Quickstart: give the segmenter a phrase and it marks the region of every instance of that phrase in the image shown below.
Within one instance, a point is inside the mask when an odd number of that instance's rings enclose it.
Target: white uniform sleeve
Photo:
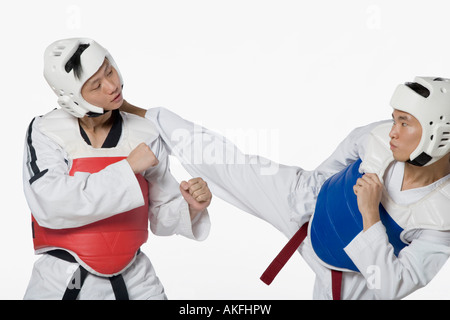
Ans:
[[[179,159],[186,170],[194,177],[202,177],[208,184],[212,192],[220,198],[243,210],[267,221],[283,232],[291,234],[298,229],[298,224],[289,220],[289,213],[292,209],[292,202],[291,195],[296,187],[299,173],[304,171],[297,167],[283,166],[258,156],[243,155],[237,147],[220,135],[186,120],[164,108],[156,108],[147,110],[146,117],[154,122],[164,141],[168,147],[168,151]]]
[[[135,208],[144,205],[144,201],[140,187],[135,175],[126,160],[113,164],[95,174],[83,173],[77,173],[73,176],[69,176],[69,170],[68,161],[64,151],[54,142],[40,132],[38,124],[41,118],[35,118],[29,127],[26,138],[24,155],[23,176],[24,193],[32,213],[39,225],[49,228],[56,229],[79,227]]]
[[[369,288],[375,291],[379,299],[400,299],[429,283],[438,272],[447,260],[450,254],[450,232],[444,232],[428,230],[419,230],[416,238],[412,241],[410,245],[401,250],[398,257],[394,256],[392,245],[389,243],[384,225],[380,221],[366,231],[359,234],[353,240],[345,249],[346,252],[361,272],[367,281]]]
[[[153,152],[158,155],[159,165],[146,171],[144,175],[149,183],[150,218],[150,227],[153,233],[157,235],[164,236],[175,234],[181,235],[194,240],[203,240],[208,236],[210,228],[210,221],[208,211],[206,210],[196,216],[195,221],[191,221],[188,205],[181,193],[179,188],[179,184],[170,172],[169,159],[165,145],[159,137],[150,146]]]
[[[330,175],[340,172],[353,162],[364,156],[366,143],[368,139],[370,132],[377,126],[384,123],[387,123],[389,120],[377,122],[365,126],[359,127],[351,131],[349,135],[341,142],[331,156],[315,169]]]

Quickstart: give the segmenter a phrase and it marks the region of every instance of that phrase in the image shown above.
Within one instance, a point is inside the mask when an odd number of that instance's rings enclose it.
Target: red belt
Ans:
[[[270,285],[276,276],[284,266],[305,239],[307,235],[308,225],[308,221],[299,229],[275,258],[265,271],[260,278],[265,284]],[[341,300],[342,271],[331,270],[332,284],[332,292],[333,300]]]

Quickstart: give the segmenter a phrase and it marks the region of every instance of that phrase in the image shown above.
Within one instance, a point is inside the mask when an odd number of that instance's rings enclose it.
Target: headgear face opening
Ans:
[[[450,152],[450,79],[431,77],[416,77],[414,84],[408,83],[399,85],[396,89],[391,99],[390,103],[393,108],[410,114],[418,120],[422,127],[422,137],[416,149],[411,153],[409,163],[419,166],[424,166],[432,164]],[[422,95],[411,88],[415,86],[421,87],[430,93]]]
[[[105,58],[109,60],[110,64],[115,68],[119,75],[121,84],[123,87],[123,80],[120,72],[114,60],[107,50],[93,40],[86,38],[71,38],[57,41],[48,46],[44,55],[44,77],[52,89],[58,97],[58,104],[65,110],[74,116],[80,118],[84,117],[86,114],[95,116],[104,113],[104,109],[89,103],[82,97],[81,90],[86,81],[90,78],[97,72],[104,62]],[[79,56],[80,72],[71,66],[72,59],[76,53]]]

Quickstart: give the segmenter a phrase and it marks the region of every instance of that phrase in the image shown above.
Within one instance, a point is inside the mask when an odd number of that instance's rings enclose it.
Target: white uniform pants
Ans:
[[[29,300],[39,299],[40,300],[61,300],[71,279],[79,264],[65,261],[47,254],[44,254],[35,262],[32,274],[24,299]],[[141,252],[136,258],[135,262],[128,268],[122,274],[128,293],[130,300],[163,300],[167,299],[163,286],[159,280],[151,263],[147,256]],[[115,300],[115,296],[110,282],[108,278],[97,276],[89,273],[79,293],[78,299],[83,300]]]

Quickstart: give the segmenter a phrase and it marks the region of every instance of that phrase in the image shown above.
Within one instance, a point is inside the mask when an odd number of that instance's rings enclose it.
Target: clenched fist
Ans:
[[[357,180],[357,181],[353,188],[355,195],[356,193],[359,211],[361,212],[363,220],[363,225],[365,231],[380,220],[379,210],[379,206],[381,201],[383,186],[379,179],[377,175],[372,173],[367,173]]]
[[[190,213],[192,219],[199,213],[206,209],[211,203],[212,195],[208,186],[206,182],[201,178],[194,178],[187,182],[185,181],[181,182],[180,187],[181,194],[182,194],[189,206]]]
[[[135,174],[141,173],[150,168],[156,166],[159,162],[158,160],[147,144],[141,143],[133,150],[131,152],[127,158],[128,163],[129,162],[130,166]]]

